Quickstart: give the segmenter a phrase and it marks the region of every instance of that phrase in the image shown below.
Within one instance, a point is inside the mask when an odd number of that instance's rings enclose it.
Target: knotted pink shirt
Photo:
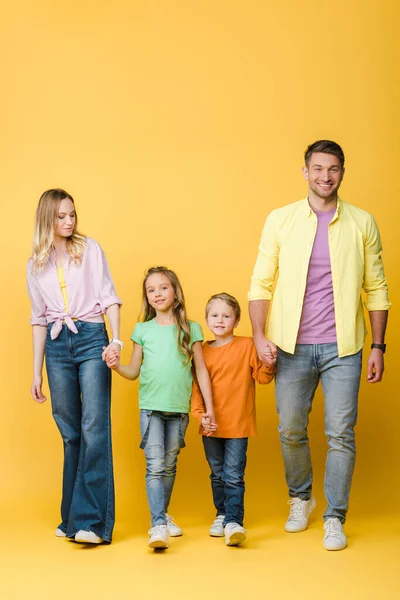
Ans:
[[[70,330],[76,333],[78,332],[73,319],[94,322],[103,322],[103,314],[109,306],[122,303],[116,293],[105,256],[97,241],[86,237],[87,244],[81,264],[75,264],[67,254],[64,268],[68,299],[68,312],[65,311],[64,301],[58,279],[57,272],[55,251],[51,254],[47,263],[39,274],[32,274],[32,259],[28,260],[27,273],[28,290],[32,306],[30,324],[45,326],[52,322],[51,338],[55,339],[59,334],[64,320]]]

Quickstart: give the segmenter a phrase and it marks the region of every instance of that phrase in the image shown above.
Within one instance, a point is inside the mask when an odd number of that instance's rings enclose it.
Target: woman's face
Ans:
[[[74,204],[70,199],[62,199],[59,205],[57,214],[56,218],[55,235],[56,238],[66,238],[71,236],[74,230],[76,222],[76,216]]]

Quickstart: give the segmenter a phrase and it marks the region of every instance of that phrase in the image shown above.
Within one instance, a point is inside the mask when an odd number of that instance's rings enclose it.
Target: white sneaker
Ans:
[[[167,523],[166,523],[169,535],[172,537],[177,537],[182,535],[183,533],[182,529],[178,526],[176,524],[173,519],[174,518],[166,513],[165,514],[165,518]]]
[[[224,529],[223,524],[225,517],[225,515],[218,515],[214,521],[213,522],[209,530],[209,535],[215,537],[223,537],[224,535]]]
[[[169,542],[169,534],[167,525],[158,525],[151,528],[148,533],[149,533],[150,537],[148,541],[148,546],[152,548],[168,548]]]
[[[75,541],[83,543],[99,544],[103,542],[103,539],[98,536],[93,532],[91,531],[87,531],[81,530],[76,533],[75,537]]]
[[[59,528],[58,527],[55,531],[56,538],[57,537],[66,537],[66,533]]]
[[[285,531],[290,532],[300,532],[307,529],[309,516],[317,504],[315,500],[312,496],[308,501],[297,498],[292,498],[287,502],[290,506],[290,513],[287,521],[285,525]]]
[[[225,542],[227,546],[234,546],[238,545],[246,539],[246,530],[241,526],[235,522],[231,522],[226,525],[224,529],[225,537]]]
[[[342,524],[338,518],[329,518],[324,522],[325,535],[323,541],[324,548],[327,550],[341,550],[347,547],[347,539],[344,533]]]

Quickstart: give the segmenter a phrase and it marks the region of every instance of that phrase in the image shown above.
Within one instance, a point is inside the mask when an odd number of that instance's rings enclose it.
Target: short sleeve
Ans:
[[[144,345],[143,336],[143,323],[137,323],[132,334],[130,338],[131,340],[139,345],[143,346]]]
[[[200,325],[196,322],[189,321],[190,326],[190,330],[191,338],[190,343],[192,347],[192,344],[199,341],[202,342],[204,339]]]

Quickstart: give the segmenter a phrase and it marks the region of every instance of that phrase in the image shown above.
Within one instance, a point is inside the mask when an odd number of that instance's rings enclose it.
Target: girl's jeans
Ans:
[[[78,321],[74,322],[79,332],[75,334],[64,324],[58,337],[52,341],[50,335],[51,323],[48,327],[46,343],[46,365],[51,397],[53,416],[63,439],[64,451],[63,487],[61,509],[62,523],[58,526],[69,537],[74,537],[78,530],[90,530],[106,541],[111,542],[114,520],[114,489],[111,440],[110,404],[111,386],[111,372],[101,357],[103,346],[108,346],[108,339],[104,323]]]
[[[151,526],[166,524],[165,514],[168,510],[176,474],[177,458],[181,448],[185,447],[184,437],[189,421],[188,413],[173,413],[141,409],[140,414],[140,425],[142,440],[140,447],[144,449],[146,460],[146,488],[151,517]]]

